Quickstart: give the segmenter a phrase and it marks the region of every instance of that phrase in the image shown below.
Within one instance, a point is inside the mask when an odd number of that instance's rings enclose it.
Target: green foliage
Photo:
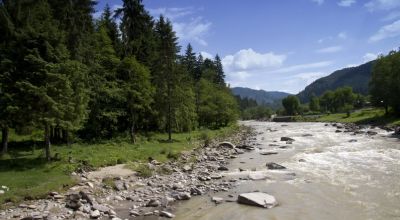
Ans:
[[[387,114],[390,106],[396,114],[400,114],[400,100],[397,95],[400,91],[400,51],[392,51],[386,56],[381,56],[377,61],[374,67],[371,81],[370,86],[371,102],[376,106],[384,107]]]
[[[297,96],[289,95],[289,96],[283,99],[282,101],[282,105],[284,106],[286,114],[291,115],[295,115],[300,113],[300,102]]]
[[[251,120],[253,119],[258,120],[269,119],[272,114],[272,110],[270,108],[263,106],[258,106],[254,107],[251,107],[244,110],[242,114],[242,119],[247,120]]]

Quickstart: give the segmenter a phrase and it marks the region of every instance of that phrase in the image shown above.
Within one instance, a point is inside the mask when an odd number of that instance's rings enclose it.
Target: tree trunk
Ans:
[[[46,159],[49,161],[51,161],[51,155],[50,150],[51,146],[49,130],[50,130],[48,125],[46,123],[45,128],[45,137],[44,135],[45,143],[45,147]]]
[[[136,143],[135,128],[134,122],[131,123],[130,132],[131,140],[133,144]]]
[[[8,131],[8,127],[3,127],[2,130],[2,146],[1,155],[3,155],[7,153],[8,149],[8,139],[9,135]]]
[[[385,113],[387,116],[388,112],[388,107],[389,106],[385,105]]]

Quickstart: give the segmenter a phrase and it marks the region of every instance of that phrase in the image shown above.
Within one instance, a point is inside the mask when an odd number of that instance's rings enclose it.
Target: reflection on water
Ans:
[[[238,181],[238,186],[231,191],[216,194],[222,197],[236,196],[240,193],[258,190],[274,195],[281,204],[277,207],[269,210],[236,204],[235,202],[226,202],[217,206],[213,204],[208,196],[196,197],[189,201],[179,205],[176,214],[176,219],[230,219],[283,219],[287,220],[298,219],[400,219],[400,140],[391,137],[386,131],[375,129],[378,134],[374,136],[360,135],[353,135],[349,133],[335,133],[336,128],[319,123],[293,123],[243,122],[253,127],[260,133],[257,137],[260,149],[246,154],[241,155],[230,163],[230,171],[225,174],[227,178],[234,178],[247,177],[250,172],[268,176],[265,180],[244,180]],[[274,162],[285,166],[288,170],[278,171],[267,170],[265,166],[266,162]],[[291,145],[279,140],[283,136],[290,137],[296,139]],[[265,151],[273,151],[279,153],[271,155],[260,155]],[[248,171],[238,172],[239,168]]]

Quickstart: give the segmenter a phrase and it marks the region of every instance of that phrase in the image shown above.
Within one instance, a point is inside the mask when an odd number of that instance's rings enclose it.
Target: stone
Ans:
[[[284,141],[293,141],[291,142],[295,141],[293,138],[287,137],[281,137],[281,139],[279,140]]]
[[[222,175],[218,174],[214,174],[209,177],[212,179],[221,179],[222,177]]]
[[[179,200],[189,200],[191,197],[190,193],[184,192],[180,192],[178,193],[173,193],[172,196],[174,199]]]
[[[127,189],[126,186],[123,181],[118,181],[120,180],[114,182],[115,188],[116,189],[119,191],[122,191]]]
[[[225,147],[233,149],[237,148],[236,147],[236,146],[230,142],[222,142],[217,145],[220,147]]]
[[[88,203],[92,205],[93,203],[93,201],[88,194],[83,191],[80,191],[79,194],[83,200],[84,200]]]
[[[175,216],[175,215],[169,212],[165,211],[161,211],[159,214],[160,216],[170,218],[174,218]]]
[[[130,213],[131,216],[140,216],[140,213],[139,212],[135,210],[131,210]]]
[[[228,168],[224,166],[222,166],[218,167],[218,170],[221,171],[228,171],[229,169]]]
[[[268,179],[268,176],[264,174],[260,173],[250,173],[248,176],[250,180],[264,180]]]
[[[374,136],[372,135],[377,135],[378,133],[374,131],[367,131],[367,135]]]
[[[278,152],[267,151],[265,152],[260,152],[260,155],[271,155],[278,154]]]
[[[261,207],[266,208],[272,208],[278,205],[278,203],[274,196],[265,193],[259,192],[254,192],[250,193],[244,193],[239,195],[237,201],[238,203],[243,204]]]
[[[94,188],[94,184],[90,182],[88,182],[85,184],[91,188]]]
[[[54,195],[53,198],[57,200],[59,199],[63,199],[65,197],[62,195],[57,194],[59,195]]]
[[[356,139],[352,139],[347,142],[353,143],[358,141]]]
[[[104,213],[108,213],[110,209],[107,207],[103,205],[97,204],[93,204],[92,209],[96,210],[100,210],[99,211]]]
[[[274,162],[270,162],[266,164],[267,168],[270,169],[274,170],[279,169],[285,169],[287,168],[283,166],[275,163]]]
[[[192,187],[190,190],[190,194],[193,195],[202,195],[203,193],[201,190],[195,187]]]
[[[160,201],[155,199],[151,199],[146,205],[146,207],[157,207],[161,205],[161,202]]]
[[[124,200],[121,196],[117,195],[113,198],[118,201],[123,201]]]
[[[95,219],[99,218],[101,215],[99,211],[100,210],[95,210],[90,213],[90,218]]]
[[[182,169],[185,173],[186,172],[192,171],[192,167],[188,165],[184,165]]]
[[[244,151],[240,149],[236,149],[235,147],[235,152],[238,154],[244,154]]]
[[[30,205],[29,204],[28,209],[37,209],[37,206],[35,205]]]
[[[215,204],[219,204],[223,202],[225,200],[223,198],[219,197],[212,197],[212,200]]]
[[[74,210],[78,210],[82,205],[82,203],[78,200],[68,200],[66,203],[66,207],[70,208]]]
[[[20,203],[19,208],[27,208],[29,206],[26,204],[21,204]]]

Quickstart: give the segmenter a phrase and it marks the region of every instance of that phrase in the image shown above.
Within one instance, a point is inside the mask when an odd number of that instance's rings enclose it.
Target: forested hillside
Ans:
[[[277,109],[281,107],[281,100],[291,94],[289,94],[284,92],[272,91],[257,90],[248,88],[238,87],[233,87],[232,90],[233,94],[241,97],[242,98],[248,98],[256,100],[259,105],[262,105],[270,107],[274,109]]]
[[[302,91],[297,95],[302,103],[309,102],[312,96],[320,96],[326,91],[330,90],[334,90],[340,87],[349,86],[353,89],[354,92],[362,94],[367,96],[369,89],[369,83],[371,79],[372,69],[375,61],[372,61],[356,67],[346,68],[334,72],[328,76],[319,79],[309,85]]]
[[[56,0],[2,0],[0,5],[0,124],[2,131],[2,152],[6,154],[9,129],[20,133],[28,133],[38,129],[43,131],[47,159],[51,161],[52,155],[50,149],[51,143],[68,143],[77,138],[88,140],[113,138],[120,134],[129,134],[132,142],[135,142],[137,132],[154,131],[169,132],[169,141],[173,132],[189,131],[199,127],[218,128],[236,120],[238,113],[237,103],[225,83],[221,60],[217,54],[214,60],[206,59],[194,52],[189,43],[183,55],[171,22],[165,17],[153,18],[144,7],[141,0],[123,0],[123,7],[113,12],[107,5],[100,19],[93,19],[95,1],[89,0],[72,1]]]

